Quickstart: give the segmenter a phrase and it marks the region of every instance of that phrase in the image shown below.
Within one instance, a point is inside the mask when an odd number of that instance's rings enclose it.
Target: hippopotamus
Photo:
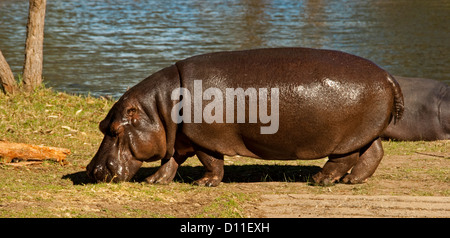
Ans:
[[[250,50],[217,52],[194,56],[177,62],[153,74],[128,90],[113,106],[99,127],[104,136],[97,152],[87,167],[87,175],[98,182],[109,182],[130,181],[144,162],[161,160],[161,166],[156,172],[145,179],[149,183],[167,184],[173,180],[180,165],[189,157],[196,155],[205,168],[203,177],[195,181],[195,185],[218,186],[224,175],[224,156],[242,156],[270,160],[311,160],[329,157],[322,169],[312,176],[313,183],[320,185],[331,185],[337,182],[353,184],[365,182],[375,171],[383,156],[383,151],[380,136],[391,121],[399,121],[403,111],[403,98],[401,90],[394,77],[369,60],[343,52],[331,50],[302,48],[266,48]]]
[[[381,137],[385,139],[392,139],[404,141],[414,141],[423,140],[427,141],[438,140],[446,140],[450,139],[450,87],[446,84],[437,80],[422,78],[412,78],[395,76],[402,89],[404,97],[404,102],[405,108],[402,120],[395,124],[391,123],[382,134]]]

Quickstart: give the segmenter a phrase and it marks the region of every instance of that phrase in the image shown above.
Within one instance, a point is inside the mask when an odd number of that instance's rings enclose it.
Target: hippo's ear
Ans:
[[[100,121],[99,127],[100,131],[105,135],[115,136],[118,135],[122,133],[124,129],[121,123],[116,121],[110,122],[110,121],[105,119],[101,123]]]
[[[115,121],[111,123],[110,127],[110,131],[113,136],[116,136],[121,134],[124,130],[124,129],[121,123],[116,121]]]
[[[99,128],[101,132],[105,135],[107,134],[108,130],[108,128],[109,120],[107,120],[106,118],[99,123]]]

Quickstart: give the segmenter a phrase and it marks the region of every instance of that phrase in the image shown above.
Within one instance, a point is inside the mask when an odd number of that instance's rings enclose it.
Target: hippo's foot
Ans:
[[[354,166],[358,159],[359,151],[351,153],[342,155],[330,155],[328,160],[323,167],[321,171],[320,171],[312,177],[314,185],[329,186],[333,185],[336,182],[350,170]]]
[[[335,178],[328,176],[321,172],[318,172],[312,177],[313,181],[311,184],[313,185],[326,186],[333,186],[335,182],[339,180],[340,179],[335,177]]]
[[[363,180],[362,180],[359,178],[351,174],[347,174],[349,175],[344,176],[341,181],[342,183],[351,184],[359,184],[367,182],[367,178]]]
[[[222,177],[212,176],[207,176],[205,175],[204,177],[200,179],[193,182],[194,185],[210,187],[214,187],[219,185],[222,179]]]
[[[156,173],[150,176],[145,179],[146,182],[152,184],[167,184],[173,181],[174,176],[172,176],[165,174],[160,173],[159,170]]]
[[[222,180],[224,175],[224,164],[223,155],[207,152],[200,151],[196,151],[197,156],[206,169],[206,172],[202,178],[193,182],[194,185],[213,187],[218,186]]]

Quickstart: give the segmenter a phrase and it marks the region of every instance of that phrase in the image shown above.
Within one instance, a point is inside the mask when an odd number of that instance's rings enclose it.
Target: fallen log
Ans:
[[[65,148],[51,147],[36,145],[20,143],[15,143],[4,141],[0,141],[0,156],[1,158],[0,163],[10,163],[14,161],[36,161],[51,160],[64,164],[66,163],[65,158],[70,154],[70,150]]]

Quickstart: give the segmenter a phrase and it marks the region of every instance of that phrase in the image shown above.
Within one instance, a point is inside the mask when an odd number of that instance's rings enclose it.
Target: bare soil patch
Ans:
[[[258,207],[266,217],[297,217],[302,218],[307,217],[311,218],[322,217],[416,217],[450,217],[450,197],[437,196],[433,197],[415,196],[392,196],[384,195],[374,196],[352,195],[323,195],[301,194],[285,194],[283,195],[275,194],[261,196],[262,202]]]

